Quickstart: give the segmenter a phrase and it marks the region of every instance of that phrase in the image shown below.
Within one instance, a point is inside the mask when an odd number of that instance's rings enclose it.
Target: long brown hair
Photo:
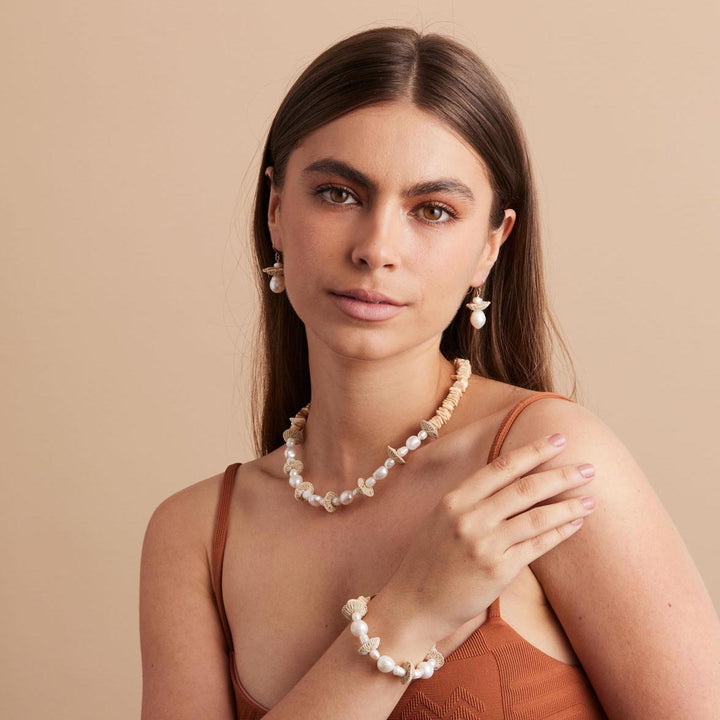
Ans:
[[[272,182],[281,189],[290,153],[307,134],[352,111],[379,102],[407,100],[442,120],[474,148],[487,167],[494,195],[490,218],[492,228],[500,227],[506,207],[516,210],[516,221],[482,289],[483,298],[492,302],[487,323],[480,333],[470,326],[463,303],[442,336],[440,350],[446,358],[468,357],[476,374],[537,391],[553,391],[552,352],[556,341],[570,368],[572,361],[548,306],[544,285],[535,189],[524,135],[510,100],[494,74],[471,50],[450,38],[437,34],[422,34],[406,27],[384,27],[363,31],[333,45],[312,62],[289,89],[271,125],[260,168],[254,205],[253,228],[261,316],[256,343],[252,407],[255,448],[262,455],[280,445],[290,417],[311,399],[306,330],[284,294],[273,294],[261,269],[275,262],[267,220],[270,183],[264,172],[269,165],[274,167]]]

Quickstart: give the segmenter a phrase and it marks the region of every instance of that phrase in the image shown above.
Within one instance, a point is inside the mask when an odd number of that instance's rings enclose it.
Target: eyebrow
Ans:
[[[323,173],[328,173],[338,175],[349,181],[360,185],[372,191],[377,191],[377,184],[361,172],[347,163],[331,158],[324,158],[310,164],[302,171],[302,175],[307,175]],[[443,192],[454,194],[463,197],[469,201],[474,202],[474,196],[470,188],[465,184],[454,178],[440,178],[432,180],[419,182],[405,189],[402,193],[403,197],[409,198],[422,195]]]

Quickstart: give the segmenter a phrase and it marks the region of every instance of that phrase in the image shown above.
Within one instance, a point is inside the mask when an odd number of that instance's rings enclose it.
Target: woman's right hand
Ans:
[[[560,454],[566,442],[557,433],[503,454],[465,480],[443,497],[423,525],[422,530],[381,592],[383,596],[398,599],[412,614],[426,619],[440,640],[483,612],[527,565],[571,536],[581,527],[583,518],[593,511],[592,499],[576,498],[538,505],[563,492],[589,482],[595,471],[590,464],[564,466],[533,474],[532,470]]]

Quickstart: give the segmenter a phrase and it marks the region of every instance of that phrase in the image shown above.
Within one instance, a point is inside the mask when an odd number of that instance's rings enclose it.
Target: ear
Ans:
[[[479,287],[483,285],[487,278],[497,258],[502,245],[508,237],[514,225],[516,218],[516,212],[512,209],[506,209],[503,221],[499,227],[491,231],[482,250],[481,256],[474,275],[471,282],[473,287]]]
[[[278,251],[282,252],[282,241],[279,226],[280,195],[273,181],[273,173],[274,169],[272,166],[268,166],[265,171],[265,175],[270,179],[270,193],[268,205],[268,213],[267,220],[273,247]]]

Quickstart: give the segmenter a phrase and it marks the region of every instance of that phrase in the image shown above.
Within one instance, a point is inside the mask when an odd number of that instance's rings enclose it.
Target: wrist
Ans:
[[[428,626],[406,608],[392,601],[388,594],[378,595],[372,599],[362,596],[348,600],[343,609],[343,615],[351,623],[349,630],[355,642],[356,651],[362,656],[366,656],[382,672],[397,676],[404,685],[418,679],[431,677],[444,663],[443,655],[437,650],[432,632],[428,632]]]

